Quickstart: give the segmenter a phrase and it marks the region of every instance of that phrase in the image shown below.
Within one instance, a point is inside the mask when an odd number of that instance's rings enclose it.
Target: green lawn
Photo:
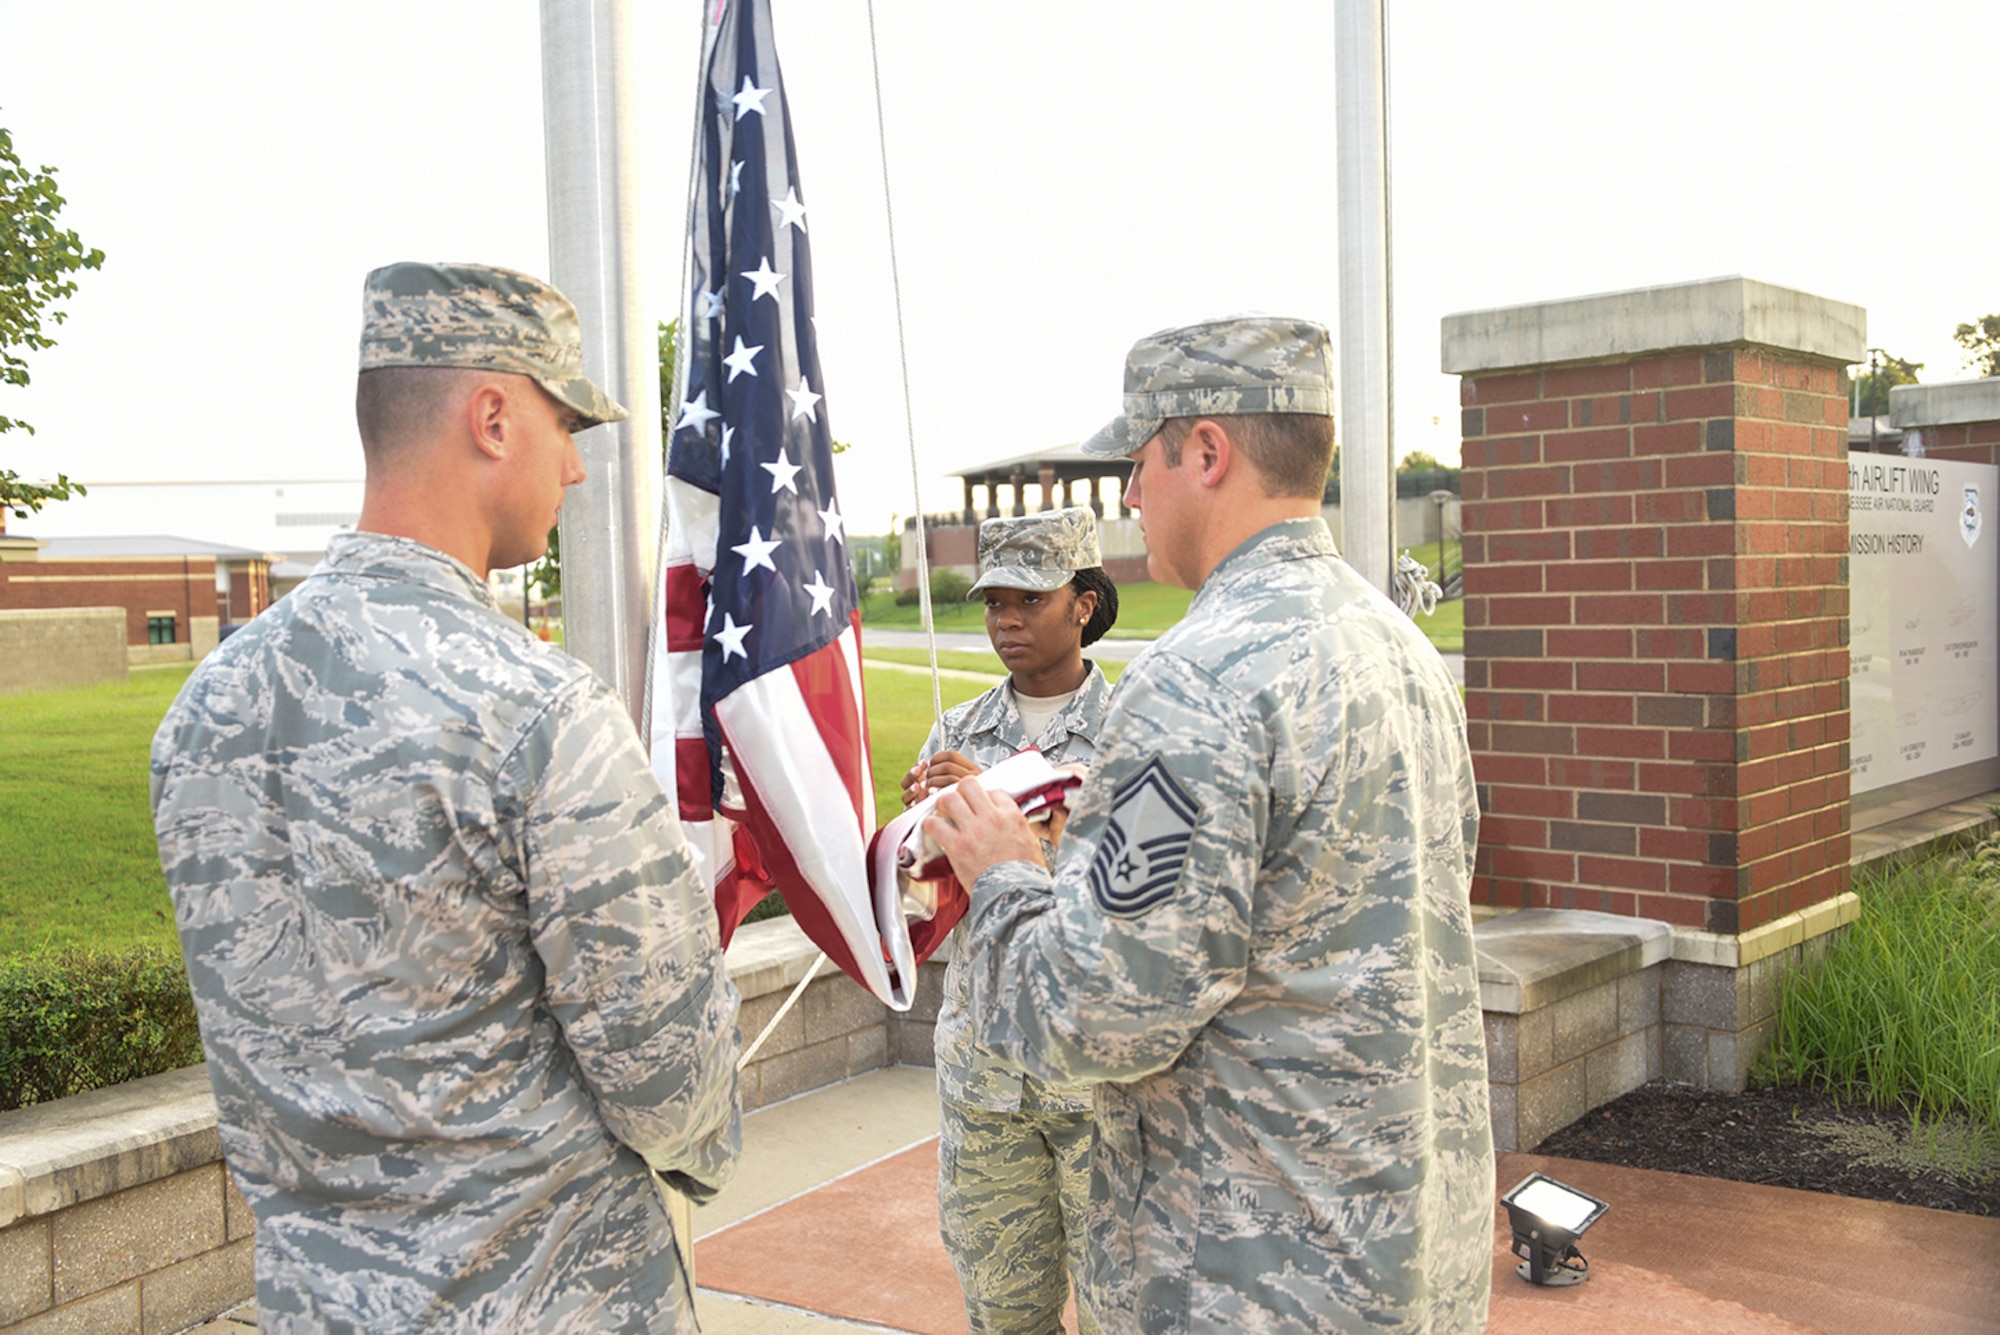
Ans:
[[[938,665],[943,670],[983,673],[992,677],[995,685],[1006,672],[995,654],[988,652],[939,650]],[[929,650],[920,648],[864,648],[864,659],[902,664],[924,668],[927,674],[930,663]],[[1095,660],[1109,681],[1116,682],[1126,663],[1099,658]],[[872,675],[869,690],[874,690]],[[908,675],[885,673],[884,676]],[[1091,652],[1086,648],[1085,653],[1088,658]]]
[[[901,812],[901,778],[915,760],[934,722],[929,675],[870,668],[864,670],[878,821],[885,823]],[[948,709],[981,693],[986,687],[976,682],[947,678],[941,681],[942,704]]]
[[[898,606],[893,592],[885,591],[868,594],[862,601],[863,625],[901,629],[922,629],[920,605]],[[935,625],[939,630],[984,633],[983,604],[975,601],[953,600],[933,603]]]
[[[0,698],[0,831],[5,831],[6,854],[0,857],[0,955],[18,954],[43,946],[116,948],[134,944],[177,945],[171,908],[160,869],[148,802],[148,754],[153,731],[192,668],[186,665],[134,670],[127,681],[73,690],[17,694]]]
[[[1184,616],[1192,596],[1191,591],[1150,582],[1119,586],[1120,610],[1118,622],[1107,638],[1155,639]],[[1441,652],[1463,652],[1463,600],[1440,603],[1431,616],[1415,618],[1418,626]],[[864,626],[921,630],[918,606],[897,607],[892,593],[871,594],[863,603]],[[984,634],[983,605],[977,601],[933,604],[937,630]],[[928,664],[927,651],[912,659],[897,657],[890,651],[870,648],[867,656]],[[997,659],[987,659],[984,664],[967,666],[969,670],[997,671]],[[941,653],[940,666],[960,666],[954,662],[947,662]],[[1435,544],[1429,550],[1429,560],[1436,560]],[[1447,557],[1455,557],[1456,544],[1451,544]],[[1423,552],[1412,552],[1423,560]]]
[[[51,947],[118,948],[138,944],[176,945],[170,903],[161,877],[149,810],[147,759],[152,733],[191,669],[184,666],[134,670],[126,683],[0,698],[0,832],[0,957]],[[866,674],[878,811],[885,820],[900,810],[900,780],[919,750],[934,720],[928,674],[870,667]],[[1148,584],[1131,586],[1127,605],[1154,634],[1184,612],[1187,592]],[[1000,678],[1002,665],[990,652],[942,651],[940,667]],[[947,678],[941,683],[945,708],[969,699],[986,688],[981,681]],[[928,668],[927,650],[871,648],[868,658]],[[1423,624],[1428,630],[1448,620],[1457,647],[1463,643],[1458,603]],[[1107,676],[1115,681],[1125,664],[1099,660]],[[983,633],[983,617],[971,617],[964,628]]]
[[[0,858],[0,956],[23,954],[43,946],[115,949],[134,944],[177,944],[149,812],[147,758],[153,732],[190,668],[136,670],[125,684],[0,697],[0,829],[7,832],[5,856]],[[900,778],[914,760],[933,723],[930,684],[926,675],[871,669],[866,672],[878,809],[885,820],[900,811]],[[981,692],[981,683],[947,678],[941,685],[947,709]],[[986,655],[953,655],[975,661]]]
[[[992,675],[996,678],[1005,673],[996,655],[988,651],[967,651],[940,649],[937,656],[939,667],[944,670],[974,672]],[[930,655],[928,649],[878,647],[867,644],[865,630],[863,636],[863,661],[881,661],[930,668]]]
[[[1462,598],[1446,602],[1440,602],[1432,615],[1415,617],[1416,623],[1441,653],[1462,653],[1464,648],[1464,604]]]

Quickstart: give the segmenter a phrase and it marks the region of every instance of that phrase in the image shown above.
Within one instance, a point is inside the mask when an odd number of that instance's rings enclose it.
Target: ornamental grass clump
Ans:
[[[1818,962],[1793,971],[1783,982],[1771,1059],[1779,1083],[1816,1085],[1881,1107],[1903,1108],[1917,1125],[1949,1118],[1969,1118],[1987,1137],[2000,1137],[2000,839],[1992,839],[1967,854],[1933,858],[1863,873],[1856,883],[1862,914]]]
[[[0,960],[0,1112],[113,1085],[197,1063],[203,1055],[191,996],[179,952],[167,947],[141,947],[113,952],[75,950],[47,951]]]

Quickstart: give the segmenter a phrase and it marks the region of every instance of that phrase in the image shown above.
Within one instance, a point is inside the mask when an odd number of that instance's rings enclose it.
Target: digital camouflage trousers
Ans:
[[[1056,1335],[1073,1278],[1081,1335],[1100,1335],[1082,1284],[1086,1251],[1084,1222],[1089,1193],[1092,1118],[1089,1112],[1050,1111],[1037,1105],[1034,1080],[1027,1080],[1019,1112],[998,1112],[945,1102],[942,1106],[938,1200],[942,1237],[963,1289],[972,1335]]]

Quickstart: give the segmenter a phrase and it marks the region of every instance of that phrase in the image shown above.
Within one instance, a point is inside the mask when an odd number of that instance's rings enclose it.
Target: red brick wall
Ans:
[[[56,608],[122,605],[127,611],[127,643],[135,646],[148,644],[147,612],[171,610],[176,616],[176,641],[187,644],[194,616],[219,616],[213,556],[111,560],[55,561],[43,560],[0,563],[0,608]]]
[[[270,605],[269,566],[261,561],[247,561],[231,565],[229,604],[227,621],[234,624],[247,623]]]
[[[1991,465],[2000,463],[2000,420],[1975,423],[1920,427],[1926,457]]]
[[[926,555],[933,572],[948,566],[977,567],[978,525],[957,525],[928,526],[925,533]],[[901,591],[917,588],[916,561],[916,537],[913,527],[906,525],[901,538],[904,566],[898,573],[896,588]]]
[[[1642,916],[1724,933],[1744,931],[1839,893],[1848,885],[1846,404],[1837,368],[1752,349],[1691,351],[1625,361],[1466,377],[1462,383],[1467,708],[1483,813],[1474,901],[1512,907],[1581,908]]]

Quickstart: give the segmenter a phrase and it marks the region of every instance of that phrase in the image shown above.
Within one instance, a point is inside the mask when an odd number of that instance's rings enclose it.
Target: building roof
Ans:
[[[42,540],[41,559],[54,561],[111,558],[146,558],[192,556],[214,557],[227,560],[277,560],[276,554],[221,544],[165,535],[129,535],[125,536],[57,537]]]
[[[1126,471],[1129,460],[1104,460],[1083,454],[1079,441],[955,470],[946,475],[983,481],[991,474],[1005,478],[1015,466],[1021,466],[1028,481],[1035,480],[1039,466],[1046,463],[1055,466],[1059,477],[1121,476]]]
[[[1893,425],[1889,417],[1885,415],[1873,417],[1866,416],[1850,418],[1847,435],[1850,451],[1868,452],[1872,444],[1877,453],[1903,453],[1904,430]]]

